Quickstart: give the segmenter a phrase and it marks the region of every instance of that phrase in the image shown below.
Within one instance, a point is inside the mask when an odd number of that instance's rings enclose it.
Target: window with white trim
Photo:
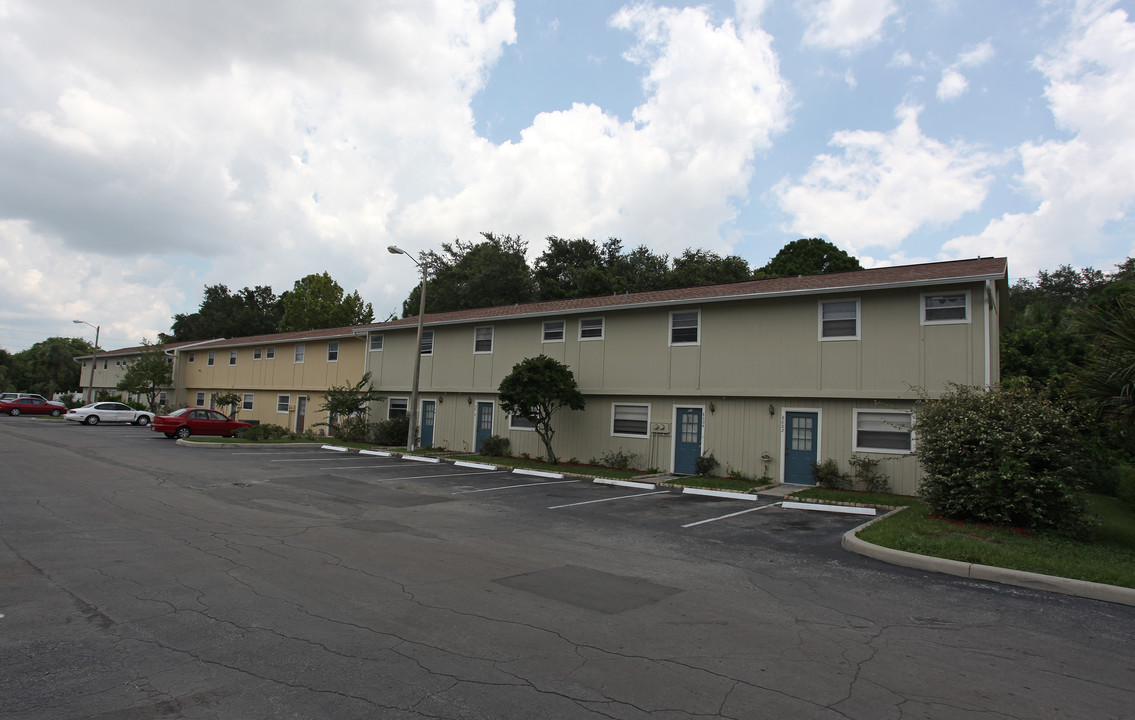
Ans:
[[[242,410],[251,411],[253,410],[254,398],[254,393],[244,393],[243,395]]]
[[[598,318],[585,318],[580,320],[579,329],[579,340],[602,340],[604,337],[604,318],[600,317]]]
[[[195,355],[193,352],[189,352],[188,355],[188,362],[191,363],[195,362]]]
[[[429,330],[427,331],[423,331],[420,347],[420,351],[421,355],[433,355],[434,337],[434,331]]]
[[[670,345],[695,345],[699,343],[700,311],[692,311],[670,312]]]
[[[927,294],[922,295],[922,324],[940,324],[963,323],[969,323],[968,292],[958,292],[957,293]]]
[[[230,350],[229,361],[229,366],[235,366],[237,362],[237,350],[233,349],[234,350]]]
[[[339,351],[339,341],[328,341],[327,362],[337,362]]]
[[[511,415],[509,419],[509,430],[535,431],[535,424],[522,415]]]
[[[408,398],[390,398],[388,408],[388,418],[400,417],[408,415]]]
[[[906,454],[913,451],[913,412],[906,411],[854,410],[855,434],[854,450],[860,452]]]
[[[852,300],[826,301],[820,302],[820,328],[819,332],[820,340],[838,340],[859,339],[859,302],[857,298]]]
[[[305,357],[305,344],[297,343],[294,350],[294,363],[299,364],[304,363]]]
[[[374,333],[370,335],[370,351],[383,351],[384,337],[382,333]]]
[[[611,434],[615,436],[642,437],[648,437],[650,425],[650,404],[612,403],[612,419]]]
[[[485,327],[479,327],[475,328],[475,332],[474,353],[491,353],[493,348],[493,341],[494,329],[492,325]]]
[[[206,396],[205,392],[197,392],[196,395],[196,403],[195,403],[197,407],[203,407],[205,404],[205,396]]]
[[[215,351],[209,351],[207,358],[207,366],[214,366],[215,362]],[[104,368],[105,370],[105,365]]]
[[[565,337],[565,331],[564,333],[565,323],[562,319],[557,321],[547,321],[543,323],[542,330],[542,342],[548,343],[551,342],[563,342]]]
[[[275,350],[274,346],[268,346],[265,351],[265,359],[274,359],[275,354]]]
[[[277,396],[277,406],[276,413],[288,413],[290,406],[290,395],[286,394],[281,394]]]
[[[167,403],[167,393],[163,391],[159,393],[158,402],[159,406],[165,406]]]
[[[253,360],[260,360],[262,357],[262,348],[256,346],[253,350]]]

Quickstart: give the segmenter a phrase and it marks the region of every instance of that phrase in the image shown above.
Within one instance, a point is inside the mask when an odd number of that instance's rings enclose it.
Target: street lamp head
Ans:
[[[79,320],[75,319],[77,320],[73,320],[73,323],[76,324],[86,324],[85,321]]]
[[[409,255],[406,251],[394,245],[388,245],[387,250],[392,254],[404,254]]]

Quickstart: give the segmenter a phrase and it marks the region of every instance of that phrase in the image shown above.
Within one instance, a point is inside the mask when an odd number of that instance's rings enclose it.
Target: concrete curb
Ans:
[[[1063,594],[1126,605],[1135,606],[1135,589],[1041,574],[932,557],[883,547],[864,541],[857,537],[858,533],[872,524],[901,511],[900,507],[848,531],[842,537],[841,545],[845,550],[889,563],[921,570]]]

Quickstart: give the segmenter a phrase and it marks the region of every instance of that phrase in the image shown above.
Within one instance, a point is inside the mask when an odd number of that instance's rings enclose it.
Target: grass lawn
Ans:
[[[918,499],[907,498],[908,508],[892,516],[874,523],[858,535],[861,539],[877,545],[915,553],[960,561],[1135,588],[1135,511],[1117,499],[1099,495],[1086,495],[1090,510],[1100,521],[1093,534],[1083,541],[992,526],[951,521],[930,516],[928,505]]]
[[[917,502],[917,498],[901,495],[886,493],[878,493],[838,490],[830,490],[822,488],[810,488],[792,494],[791,499],[811,499],[834,502],[847,502],[870,505],[895,507],[900,506],[908,506]]]

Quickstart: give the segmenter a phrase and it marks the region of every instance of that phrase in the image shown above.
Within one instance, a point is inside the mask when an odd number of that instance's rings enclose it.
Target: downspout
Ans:
[[[992,386],[992,342],[990,322],[992,314],[991,310],[995,302],[996,295],[992,280],[986,280],[985,284],[984,323],[984,342],[985,346],[984,359],[984,385],[987,390]]]

